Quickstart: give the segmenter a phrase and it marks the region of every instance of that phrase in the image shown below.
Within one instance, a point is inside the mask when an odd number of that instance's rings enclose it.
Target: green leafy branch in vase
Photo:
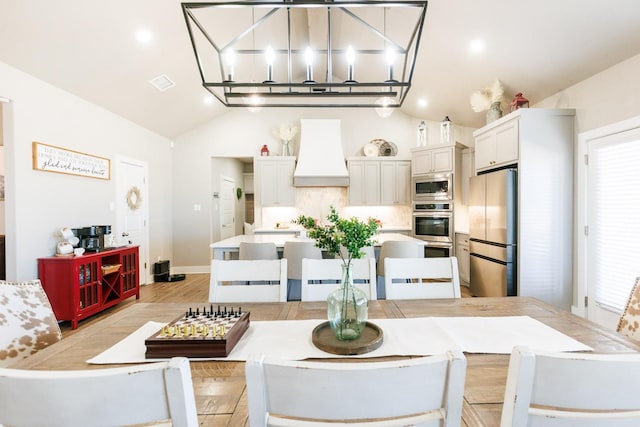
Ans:
[[[380,222],[370,217],[367,221],[362,221],[357,218],[344,219],[339,216],[335,208],[331,205],[330,213],[327,217],[327,223],[320,223],[313,218],[301,215],[294,222],[303,226],[307,231],[308,236],[316,241],[316,246],[327,251],[331,256],[339,255],[342,261],[343,274],[341,287],[330,293],[327,299],[328,315],[330,326],[339,340],[352,340],[358,338],[365,326],[367,319],[368,303],[364,292],[354,287],[351,272],[351,260],[362,258],[365,254],[361,248],[373,245],[375,236]]]
[[[355,217],[347,219],[340,217],[334,206],[330,206],[330,212],[327,217],[328,223],[322,223],[313,218],[308,216],[300,215],[294,222],[304,227],[307,231],[307,235],[316,241],[316,246],[327,251],[331,255],[339,255],[345,265],[349,265],[352,259],[358,259],[364,256],[363,248],[374,244],[374,237],[378,231],[379,221],[373,218],[368,218],[366,222],[362,221]],[[343,246],[347,251],[340,251]]]

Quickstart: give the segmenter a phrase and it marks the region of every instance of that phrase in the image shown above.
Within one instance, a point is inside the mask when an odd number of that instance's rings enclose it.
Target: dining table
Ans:
[[[212,259],[226,259],[232,257],[239,252],[239,247],[241,242],[256,243],[274,243],[279,253],[282,253],[286,241],[313,241],[313,239],[306,237],[302,237],[292,232],[293,233],[261,234],[247,234],[239,235],[218,241],[210,244],[211,255]],[[418,244],[425,246],[429,244],[427,241],[419,239],[400,233],[378,233],[374,238],[374,250],[377,252],[384,241],[414,241]]]
[[[623,353],[640,351],[640,345],[626,337],[573,314],[530,297],[506,297],[502,298],[470,298],[426,300],[369,300],[369,319],[406,319],[426,317],[474,317],[527,316],[559,332],[592,348],[593,353]],[[104,369],[105,365],[88,364],[87,361],[127,337],[147,321],[169,322],[184,313],[188,303],[149,303],[137,302],[94,323],[82,327],[59,342],[15,364],[13,368],[46,370]],[[190,363],[199,421],[201,426],[229,427],[248,426],[248,412],[245,377],[245,361],[191,359]],[[461,426],[499,426],[510,354],[465,353],[467,365]],[[326,319],[326,302],[280,302],[275,303],[244,303],[241,310],[250,311],[251,321]],[[356,360],[362,363],[376,359],[364,357]],[[191,306],[202,306],[203,302],[194,302]],[[402,384],[398,384],[395,392],[401,392]]]

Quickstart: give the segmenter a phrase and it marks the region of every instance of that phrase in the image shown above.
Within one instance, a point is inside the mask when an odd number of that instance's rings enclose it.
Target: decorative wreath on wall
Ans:
[[[135,186],[128,190],[126,197],[128,207],[132,210],[136,210],[140,208],[142,201],[140,189]]]

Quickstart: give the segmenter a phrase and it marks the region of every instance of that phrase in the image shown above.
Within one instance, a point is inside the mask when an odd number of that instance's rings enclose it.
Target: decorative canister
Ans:
[[[453,144],[453,132],[452,123],[449,117],[447,115],[441,123],[440,126],[441,144]]]
[[[264,145],[263,145],[260,151],[261,156],[268,156],[270,155],[269,150],[266,144]]]
[[[528,108],[529,106],[529,101],[525,98],[521,92],[518,92],[513,99],[510,104],[510,110],[511,112],[521,108]]]
[[[417,137],[417,146],[419,147],[423,147],[427,145],[427,127],[424,121],[421,121],[419,125],[418,124]]]

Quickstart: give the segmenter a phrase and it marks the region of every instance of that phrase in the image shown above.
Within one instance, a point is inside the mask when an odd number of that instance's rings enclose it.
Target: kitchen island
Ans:
[[[283,251],[285,241],[299,241],[303,240],[312,241],[310,238],[297,237],[293,234],[281,233],[269,234],[239,235],[210,244],[212,259],[228,259],[234,256],[232,254],[239,252],[239,244],[243,242],[258,243],[274,243],[279,252]],[[374,246],[377,252],[384,241],[415,241],[420,244],[427,246],[428,242],[398,233],[379,233],[374,239],[376,243]]]

